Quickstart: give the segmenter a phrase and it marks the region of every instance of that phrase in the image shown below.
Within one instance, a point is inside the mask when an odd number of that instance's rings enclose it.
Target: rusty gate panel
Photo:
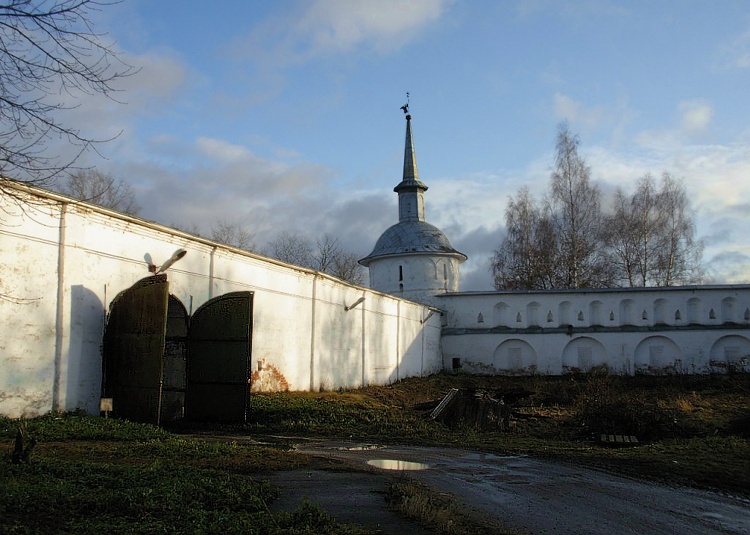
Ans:
[[[234,292],[217,297],[202,305],[192,316],[188,339],[186,417],[193,420],[235,422],[245,422],[249,403],[251,347],[252,292]]]
[[[166,275],[157,275],[140,280],[130,288],[122,292],[112,301],[105,331],[103,347],[103,396],[113,398],[113,416],[139,422],[159,424],[161,408],[164,347],[168,300],[168,286]]]

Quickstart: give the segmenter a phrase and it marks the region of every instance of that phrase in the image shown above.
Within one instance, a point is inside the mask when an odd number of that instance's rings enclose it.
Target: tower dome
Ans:
[[[370,276],[370,287],[376,290],[401,296],[415,301],[431,303],[436,294],[459,291],[459,265],[468,258],[453,248],[443,232],[425,221],[424,192],[429,188],[419,180],[411,126],[411,115],[406,114],[406,136],[403,175],[402,180],[394,189],[399,198],[399,222],[387,229],[379,238],[370,254],[358,262],[368,268]],[[404,111],[409,112],[405,105]]]

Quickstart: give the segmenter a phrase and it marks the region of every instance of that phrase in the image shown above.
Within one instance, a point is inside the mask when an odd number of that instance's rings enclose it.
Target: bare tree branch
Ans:
[[[67,182],[61,189],[65,193],[72,197],[118,211],[130,215],[138,215],[140,208],[136,201],[135,194],[131,186],[123,181],[93,169],[88,170],[80,170],[69,175]]]
[[[232,222],[225,220],[219,220],[212,228],[210,238],[211,240],[244,250],[251,251],[256,249],[256,245],[254,240],[255,234],[251,232],[243,226],[237,222]]]
[[[93,12],[114,3],[108,0],[11,0],[0,4],[0,177],[28,181],[37,185],[46,185],[63,172],[72,168],[82,153],[107,140],[96,139],[82,133],[78,128],[58,122],[57,112],[75,107],[70,105],[70,97],[99,94],[113,98],[118,80],[138,71],[122,61],[104,35],[94,31],[91,22]],[[60,138],[75,147],[74,155],[63,159],[48,152],[49,142]]]
[[[339,278],[353,284],[362,285],[366,279],[364,269],[357,261],[358,257],[353,253],[342,250],[339,237],[328,234],[324,234],[321,238],[317,239],[314,247],[309,239],[302,235],[282,232],[277,238],[268,243],[265,249],[267,255],[285,262],[320,271]]]

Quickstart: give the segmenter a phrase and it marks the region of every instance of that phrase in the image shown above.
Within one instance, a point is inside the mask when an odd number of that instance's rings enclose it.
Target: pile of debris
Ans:
[[[532,392],[520,389],[501,392],[492,392],[480,389],[461,389],[453,388],[441,399],[415,405],[415,409],[423,411],[431,418],[444,424],[453,429],[463,427],[473,427],[484,431],[497,430],[510,430],[515,424],[515,420],[524,416],[513,409],[519,401],[530,396]]]

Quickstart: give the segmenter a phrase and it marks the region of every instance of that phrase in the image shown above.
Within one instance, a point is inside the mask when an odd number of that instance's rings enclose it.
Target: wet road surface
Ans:
[[[750,534],[750,500],[712,492],[631,479],[592,469],[517,456],[504,456],[441,448],[399,447],[380,447],[367,445],[313,442],[298,446],[300,452],[340,460],[379,474],[395,473],[366,463],[374,459],[403,461],[426,464],[430,468],[403,472],[440,492],[448,492],[466,504],[483,511],[506,526],[517,528],[533,534],[673,534],[677,535]],[[333,496],[337,491],[334,485],[321,484],[320,492]],[[370,475],[363,473],[358,480],[363,486]],[[341,494],[344,499],[347,493],[344,485]]]

